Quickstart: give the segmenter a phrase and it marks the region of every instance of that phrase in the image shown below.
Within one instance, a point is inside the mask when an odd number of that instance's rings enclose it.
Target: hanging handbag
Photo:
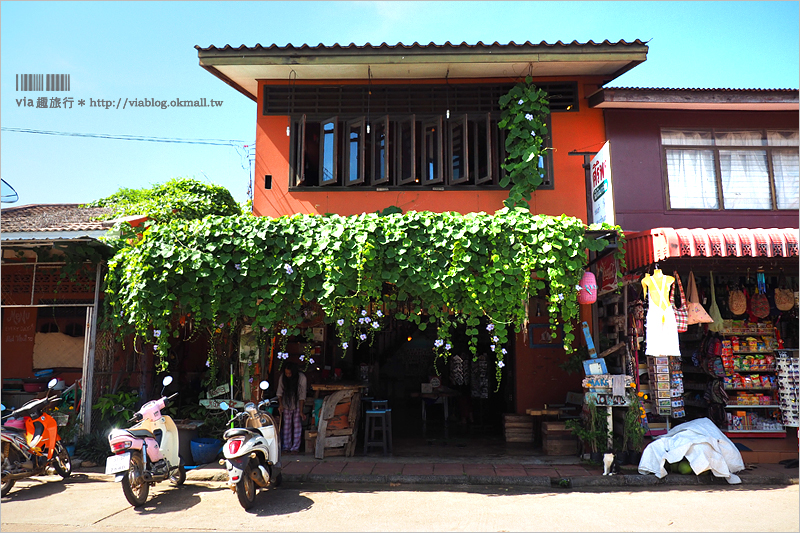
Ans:
[[[747,301],[744,292],[739,288],[729,291],[728,304],[730,310],[733,315],[743,315],[747,310]]]
[[[711,300],[711,304],[709,310],[709,315],[713,321],[709,326],[709,330],[715,332],[721,332],[723,328],[723,320],[715,296],[715,287],[713,275],[713,272],[710,272]]]
[[[688,310],[686,304],[686,299],[680,278],[676,270],[672,273],[676,281],[671,288],[670,294],[670,298],[675,316],[678,332],[686,332],[688,329]],[[674,297],[675,284],[678,286],[681,302],[681,308],[677,307]]]
[[[770,312],[769,302],[765,293],[765,287],[764,274],[760,272],[757,275],[757,292],[751,299],[750,306],[751,304],[751,311],[754,316],[758,318],[764,318],[768,316]]]
[[[690,271],[687,289],[688,293],[688,302],[686,305],[688,313],[688,324],[690,325],[700,323],[709,323],[713,322],[712,318],[707,313],[700,303],[694,276],[692,271]]]
[[[778,282],[778,286],[774,289],[774,297],[775,305],[779,311],[787,311],[793,308],[795,303],[794,300],[794,292],[790,289],[786,287],[786,278],[784,273],[782,270]]]

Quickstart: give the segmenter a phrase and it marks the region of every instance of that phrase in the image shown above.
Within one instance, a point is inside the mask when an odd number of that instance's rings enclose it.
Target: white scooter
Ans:
[[[244,426],[226,430],[223,436],[226,442],[223,448],[224,459],[220,460],[220,465],[226,466],[228,473],[228,486],[235,492],[242,507],[247,510],[253,506],[258,488],[265,489],[271,486],[278,487],[282,481],[279,435],[279,424],[263,407],[277,404],[277,399],[259,401],[257,405],[249,401],[240,414],[223,401],[219,406],[224,410],[230,409],[235,415],[233,419],[244,418]],[[261,390],[266,390],[270,384],[263,380],[259,386]]]
[[[136,424],[127,429],[113,429],[108,436],[111,451],[115,454],[107,459],[105,474],[115,474],[115,481],[121,481],[124,494],[130,504],[137,507],[143,505],[148,497],[150,485],[169,479],[176,486],[182,485],[186,478],[185,468],[179,457],[179,435],[177,427],[170,416],[162,415],[161,411],[176,394],[147,402],[141,408],[129,421]],[[172,382],[172,376],[166,376],[162,382],[165,389]]]

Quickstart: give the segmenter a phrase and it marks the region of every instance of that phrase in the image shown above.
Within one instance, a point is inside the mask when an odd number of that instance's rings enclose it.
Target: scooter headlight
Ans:
[[[239,450],[244,441],[244,438],[235,438],[228,441],[228,450],[229,454],[236,454]]]

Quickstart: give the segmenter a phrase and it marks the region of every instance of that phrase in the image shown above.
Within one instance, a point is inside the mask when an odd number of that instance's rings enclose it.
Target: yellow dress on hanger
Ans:
[[[641,282],[644,290],[644,295],[649,297],[649,302],[645,325],[646,355],[659,356],[680,356],[680,351],[677,326],[673,309],[669,298],[670,290],[675,280],[672,276],[665,275],[657,268],[652,275],[646,273]]]

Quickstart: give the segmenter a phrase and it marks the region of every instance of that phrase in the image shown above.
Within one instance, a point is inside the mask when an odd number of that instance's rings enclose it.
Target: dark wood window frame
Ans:
[[[493,113],[464,113],[447,118],[443,115],[384,115],[372,120],[363,115],[314,117],[306,114],[290,117],[290,190],[311,191],[324,187],[328,190],[373,190],[377,188],[440,188],[456,190],[482,190],[501,189],[499,183],[505,173],[502,164],[505,159],[505,131],[497,128],[498,115]],[[350,132],[354,126],[360,129],[356,180],[350,180],[351,172]],[[428,175],[428,167],[424,163],[431,149],[426,140],[426,128],[434,128],[435,172],[432,180]],[[462,139],[463,171],[459,177],[452,166],[458,147],[453,144],[456,129]],[[545,157],[545,181],[537,190],[554,190],[552,174],[552,150]],[[318,142],[316,160],[317,169],[309,170],[308,164],[310,160],[307,142]],[[324,161],[329,154],[332,163],[331,178],[323,180],[326,168]],[[377,171],[381,148],[384,152],[382,177]],[[331,142],[325,143],[325,127],[332,124]],[[319,131],[319,137],[314,141],[308,141],[314,131]],[[384,131],[384,144],[382,148],[378,136]],[[551,148],[551,133],[547,134],[546,145]],[[545,121],[550,132],[550,115]]]

